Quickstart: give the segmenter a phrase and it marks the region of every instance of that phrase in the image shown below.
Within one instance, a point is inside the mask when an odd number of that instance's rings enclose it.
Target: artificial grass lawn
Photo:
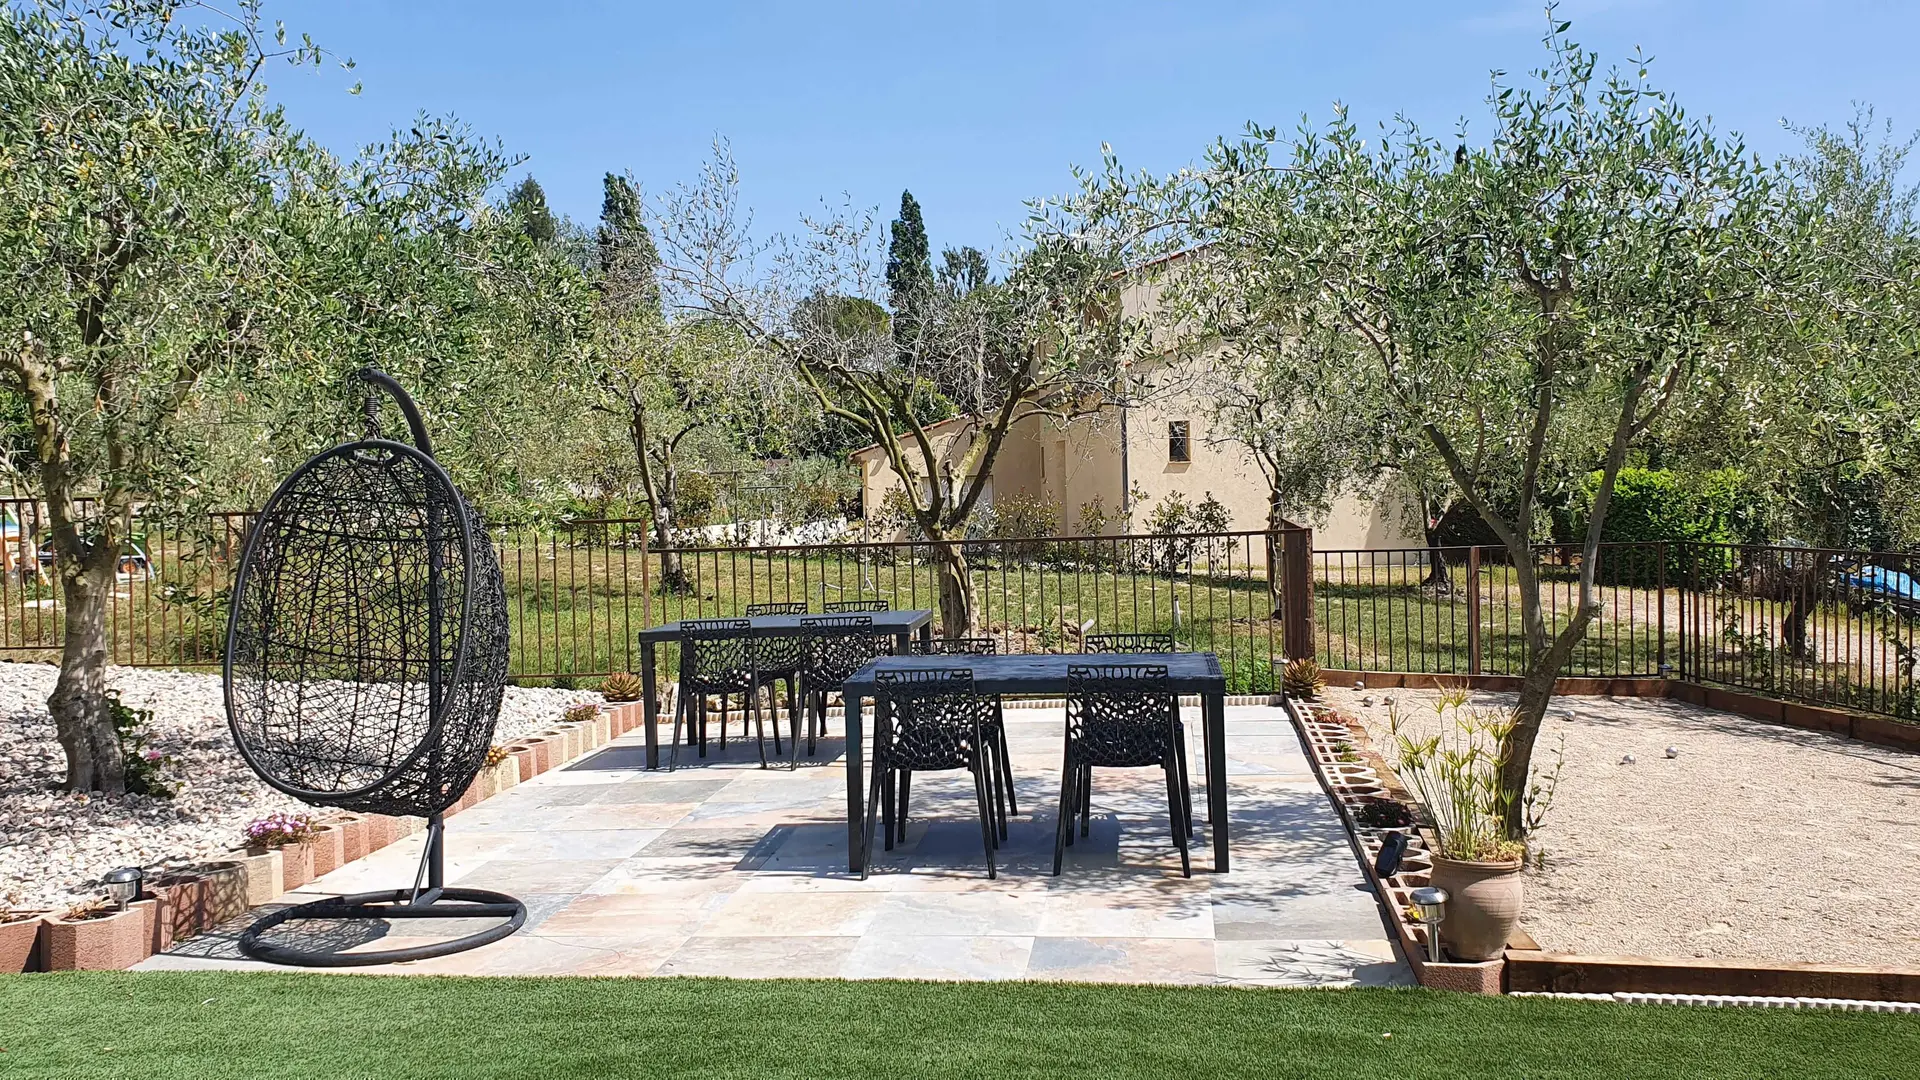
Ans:
[[[332,1080],[358,1077],[557,1078],[625,1076],[777,1077],[1160,1077],[1503,1078],[1895,1078],[1920,1076],[1920,1016],[1635,1006],[1532,999],[1477,998],[1419,990],[1269,991],[1019,983],[939,983],[655,979],[453,978],[200,972],[0,977],[0,1077],[276,1078]]]

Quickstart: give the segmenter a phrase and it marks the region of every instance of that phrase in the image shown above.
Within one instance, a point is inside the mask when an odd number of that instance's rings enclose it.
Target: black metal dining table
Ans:
[[[1172,653],[1026,654],[988,656],[886,656],[866,665],[842,686],[846,719],[847,812],[850,872],[859,873],[867,850],[861,834],[864,824],[864,701],[873,699],[876,673],[907,668],[971,669],[976,691],[989,696],[1064,696],[1070,667],[1149,664],[1166,666],[1176,694],[1197,695],[1201,700],[1206,779],[1208,831],[1212,841],[1216,873],[1229,871],[1229,850],[1224,715],[1226,682],[1217,655],[1203,652]]]
[[[811,613],[804,615],[767,615],[748,618],[751,636],[763,638],[813,636],[836,633],[845,634],[863,633],[886,634],[894,638],[896,652],[902,654],[909,652],[909,642],[916,635],[923,641],[930,640],[933,612],[926,608],[844,613],[872,617],[871,627],[824,628],[803,626],[801,621],[840,613]],[[657,648],[663,642],[679,643],[684,639],[683,621],[676,621],[647,628],[639,633],[644,710],[645,769],[659,768],[657,672]]]

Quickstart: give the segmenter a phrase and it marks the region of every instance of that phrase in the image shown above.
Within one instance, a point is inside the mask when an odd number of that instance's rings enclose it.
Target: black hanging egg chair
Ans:
[[[502,573],[483,523],[436,461],[418,409],[393,378],[369,367],[359,376],[392,397],[407,420],[413,445],[378,437],[376,400],[369,394],[369,437],[324,452],[301,465],[271,496],[250,530],[232,592],[223,682],[230,727],[243,760],[269,785],[306,803],[360,812],[427,818],[426,846],[412,888],[328,898],[276,911],[256,921],[240,938],[241,951],[259,960],[306,966],[352,966],[422,959],[470,949],[509,936],[525,922],[525,905],[504,893],[444,886],[444,811],[461,797],[486,761],[503,696],[508,660],[508,617]],[[403,949],[369,952],[303,948],[266,939],[267,931],[290,922],[417,918],[501,919],[478,933]]]

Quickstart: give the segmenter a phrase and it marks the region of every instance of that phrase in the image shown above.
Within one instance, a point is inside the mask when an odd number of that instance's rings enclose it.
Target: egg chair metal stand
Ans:
[[[370,367],[358,375],[369,384],[366,437],[321,453],[300,466],[274,492],[250,529],[232,591],[223,676],[229,725],[242,758],[271,787],[313,806],[427,819],[425,845],[411,887],[328,898],[271,912],[253,923],[238,939],[242,953],[265,962],[310,967],[358,966],[427,959],[470,949],[509,937],[526,922],[525,905],[502,892],[445,885],[445,811],[460,799],[486,761],[504,692],[508,651],[508,617],[502,572],[482,521],[437,462],[419,409],[394,379]],[[476,933],[387,950],[352,952],[369,923],[416,919],[500,919]],[[412,444],[380,437],[376,390],[390,397],[405,419]],[[332,934],[302,923],[358,928]]]

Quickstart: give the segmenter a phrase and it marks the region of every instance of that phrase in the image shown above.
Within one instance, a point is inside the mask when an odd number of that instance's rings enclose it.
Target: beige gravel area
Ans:
[[[1920,969],[1920,755],[1749,719],[1668,700],[1561,697],[1551,707],[1536,764],[1564,739],[1565,765],[1556,801],[1534,845],[1545,853],[1544,869],[1530,869],[1524,926],[1545,949],[1593,954],[1783,961]],[[1430,720],[1435,691],[1375,690],[1372,708],[1352,689],[1329,690],[1329,703],[1346,717],[1361,719],[1377,742],[1386,737],[1389,696],[1408,714]],[[1479,705],[1511,705],[1513,694],[1475,694]]]

